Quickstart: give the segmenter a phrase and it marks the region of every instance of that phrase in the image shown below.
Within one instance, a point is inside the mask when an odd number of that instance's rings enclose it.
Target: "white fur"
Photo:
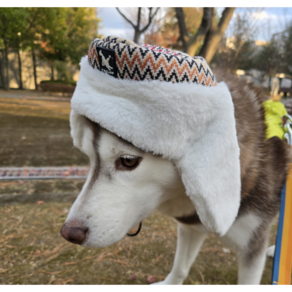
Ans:
[[[230,93],[225,83],[220,83],[214,87],[206,87],[201,85],[186,83],[172,83],[157,81],[147,81],[119,80],[92,68],[88,63],[87,56],[81,60],[81,69],[78,83],[71,102],[72,109],[70,121],[72,130],[77,123],[78,115],[83,115],[96,122],[111,132],[126,139],[142,150],[160,154],[164,157],[174,162],[181,175],[187,194],[196,208],[201,220],[209,231],[217,233],[222,236],[226,233],[236,218],[239,208],[241,184],[240,179],[239,147],[238,145],[235,126],[234,109]],[[74,143],[78,145],[73,132]]]
[[[221,239],[236,252],[238,260],[238,284],[260,284],[261,279],[265,264],[266,258],[267,241],[268,237],[266,237],[266,241],[262,243],[264,246],[260,252],[255,254],[252,259],[247,260],[246,256],[249,251],[248,246],[252,239],[253,239],[257,236],[256,233],[262,222],[261,218],[251,212],[237,219],[224,237]]]
[[[230,247],[236,252],[238,260],[238,284],[260,284],[261,279],[264,268],[266,257],[266,247],[263,248],[260,253],[254,255],[253,259],[247,259],[249,241],[256,235],[254,234],[262,221],[261,219],[252,213],[248,213],[248,214],[237,219],[236,220],[226,235],[220,238],[226,245]],[[188,275],[191,267],[208,232],[200,224],[190,225],[178,224],[178,237],[177,248],[175,256],[173,268],[163,282],[154,283],[159,285],[166,284],[182,284],[184,280]]]
[[[77,135],[74,140],[76,146],[79,139],[80,149],[88,155],[90,159],[90,171],[86,182],[81,192],[72,207],[67,218],[66,222],[77,220],[89,229],[89,235],[83,246],[103,247],[114,243],[122,239],[131,228],[147,217],[164,201],[178,195],[184,191],[182,184],[179,184],[180,178],[178,173],[170,161],[161,158],[156,164],[157,157],[126,144],[118,140],[115,135],[108,132],[103,131],[99,143],[98,150],[100,157],[100,172],[97,179],[91,188],[89,186],[95,168],[97,167],[93,153],[98,151],[94,147],[92,141],[93,135],[88,135],[90,128],[84,125],[83,132],[72,131]],[[132,171],[117,171],[115,168],[115,161],[120,157],[125,155],[138,156],[143,158],[143,161],[139,167]],[[150,172],[149,169],[155,164],[155,168]]]
[[[122,239],[130,229],[147,217],[156,209],[172,217],[189,215],[195,212],[196,208],[185,193],[185,189],[178,171],[172,162],[167,159],[143,151],[118,139],[117,136],[104,130],[101,131],[100,138],[96,150],[94,147],[92,130],[84,121],[83,116],[76,116],[72,121],[73,126],[71,130],[74,140],[74,144],[90,157],[90,172],[82,190],[70,211],[66,223],[69,226],[75,225],[71,222],[79,222],[90,231],[82,246],[102,247],[112,244]],[[221,239],[225,244],[234,249],[237,255],[239,263],[238,280],[239,284],[256,284],[260,282],[265,262],[265,245],[260,253],[254,255],[252,261],[246,259],[249,249],[249,244],[256,236],[256,232],[263,220],[251,211],[236,219],[229,230]],[[187,276],[192,265],[208,232],[202,224],[189,225],[179,224],[177,249],[172,270],[165,280],[156,284],[182,284]],[[137,156],[142,158],[141,162],[138,167],[130,171],[122,171],[115,168],[115,161],[125,155]],[[100,168],[98,177],[94,181],[92,187],[88,187],[96,167]],[[100,158],[100,165],[96,165],[96,152]]]
[[[197,256],[204,241],[206,237],[207,233],[203,233],[199,232],[191,227],[183,224],[178,224],[178,235],[177,248],[175,256],[174,263],[173,267],[170,273],[165,279],[164,281],[156,283],[154,284],[162,284],[166,285],[173,284],[177,285],[182,284],[185,279],[188,275],[191,267]]]
[[[244,216],[242,216],[236,220],[225,236],[222,239],[235,250],[238,251],[242,251],[246,247],[248,243],[251,239],[254,234],[252,233],[259,227],[262,222],[262,219],[252,213],[248,213]]]
[[[260,283],[264,268],[266,259],[265,250],[263,249],[261,253],[256,255],[253,259],[253,262],[250,264],[247,263],[246,260],[242,254],[239,254],[238,259],[238,284],[243,285],[256,285],[260,284]]]
[[[273,259],[275,252],[275,245],[270,246],[267,250],[266,253],[266,254],[268,257],[272,257]]]

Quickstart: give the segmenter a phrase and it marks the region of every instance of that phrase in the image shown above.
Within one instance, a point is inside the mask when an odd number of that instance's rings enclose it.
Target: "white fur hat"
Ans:
[[[82,58],[80,74],[76,89],[71,101],[72,110],[70,119],[71,127],[78,115],[83,115],[96,122],[109,131],[127,140],[140,149],[158,154],[174,162],[180,173],[187,193],[194,205],[201,221],[209,231],[224,235],[228,230],[236,218],[240,203],[240,193],[241,189],[239,151],[235,125],[234,108],[229,89],[225,83],[216,83],[215,77],[204,59],[200,57],[193,58],[182,53],[148,45],[139,46],[130,41],[114,37],[108,37],[103,39],[96,39],[91,44],[88,56]]]

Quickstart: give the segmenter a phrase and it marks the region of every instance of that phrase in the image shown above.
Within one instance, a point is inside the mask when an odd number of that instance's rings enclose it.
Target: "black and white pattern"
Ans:
[[[94,39],[89,48],[88,57],[90,65],[94,68],[109,74],[119,79],[146,80],[157,80],[175,83],[184,82],[201,84],[207,86],[216,86],[216,79],[210,68],[204,58],[200,57],[192,57],[184,53],[151,45],[138,45],[131,41],[113,36],[109,36],[102,39]],[[109,52],[104,58],[102,56],[103,52]]]

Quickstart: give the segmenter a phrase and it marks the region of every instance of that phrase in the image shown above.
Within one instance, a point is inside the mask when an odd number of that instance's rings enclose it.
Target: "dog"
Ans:
[[[86,181],[79,195],[71,208],[64,225],[61,230],[61,234],[67,241],[87,247],[104,247],[120,241],[128,231],[152,213],[155,209],[176,219],[178,223],[178,239],[173,268],[164,281],[156,284],[182,284],[198,254],[208,232],[202,223],[191,200],[187,195],[179,173],[173,162],[153,153],[143,151],[127,141],[108,131],[96,123],[81,115],[75,120],[71,130],[75,145],[90,158],[90,170]],[[228,232],[220,239],[236,252],[238,260],[238,284],[259,284],[264,268],[269,237],[269,228],[279,209],[281,190],[286,178],[291,157],[291,147],[284,141],[277,137],[265,139],[266,129],[264,111],[262,104],[265,98],[260,88],[235,76],[216,72],[217,80],[224,80],[229,88],[234,105],[237,137],[240,150],[241,188],[241,200],[238,215]],[[220,172],[220,164],[217,171]]]

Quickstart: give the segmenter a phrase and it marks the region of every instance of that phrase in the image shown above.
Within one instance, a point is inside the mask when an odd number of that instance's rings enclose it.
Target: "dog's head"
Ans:
[[[78,83],[71,100],[71,115],[70,122],[75,146],[80,147],[91,159],[91,172],[82,192],[72,209],[74,214],[86,205],[89,216],[93,216],[95,206],[103,211],[94,216],[98,217],[96,229],[100,231],[106,230],[112,239],[104,242],[113,242],[120,238],[126,231],[121,231],[122,226],[127,229],[149,214],[160,201],[161,183],[157,183],[158,179],[162,181],[170,176],[163,169],[163,165],[172,165],[173,173],[179,173],[185,192],[196,209],[202,224],[210,231],[222,235],[226,233],[236,218],[240,203],[240,191],[241,187],[240,172],[239,148],[236,131],[234,107],[230,92],[226,84],[222,82],[217,84],[215,78],[204,58],[193,58],[184,54],[177,59],[167,53],[160,53],[162,58],[157,58],[158,51],[153,54],[153,50],[134,46],[126,40],[115,37],[108,37],[101,40],[97,39],[91,43],[88,56],[82,58]],[[153,157],[136,149],[132,152],[124,145],[122,150],[113,151],[113,147],[103,146],[105,138],[111,136],[96,130],[85,129],[78,115],[82,115],[99,124],[109,131],[125,139],[144,151],[162,155],[160,161],[162,166],[157,167],[149,166],[147,173],[143,170]],[[85,232],[89,238],[83,242],[90,242],[90,230],[86,233],[87,226],[73,229],[69,225],[63,231],[64,235],[74,234],[82,240]],[[97,59],[98,52],[106,52],[112,56],[110,66],[114,69],[109,72],[101,59]],[[106,222],[111,216],[111,212],[124,223],[117,223],[121,228],[108,227]],[[129,61],[128,55],[146,65],[139,69],[144,77],[140,80],[136,72],[136,61]],[[82,139],[84,135],[97,142],[92,150]],[[126,206],[130,200],[133,207],[126,212],[123,208],[119,211],[119,206]],[[156,72],[147,73],[153,60]],[[121,70],[130,63],[135,67]],[[99,156],[95,155],[93,150],[98,148]],[[133,163],[131,171],[126,165]],[[101,213],[108,216],[101,219]],[[130,218],[129,223],[123,216]],[[95,202],[91,205],[84,202]],[[85,133],[78,136],[78,132]]]
[[[179,195],[180,191],[185,191],[177,170],[170,161],[158,156],[140,150],[128,142],[109,132],[83,116],[77,115],[74,120],[71,132],[75,145],[90,158],[90,172],[81,192],[70,210],[68,217],[61,231],[62,236],[69,241],[85,246],[100,247],[112,244],[122,239],[130,229],[152,213],[154,209],[173,197]]]

